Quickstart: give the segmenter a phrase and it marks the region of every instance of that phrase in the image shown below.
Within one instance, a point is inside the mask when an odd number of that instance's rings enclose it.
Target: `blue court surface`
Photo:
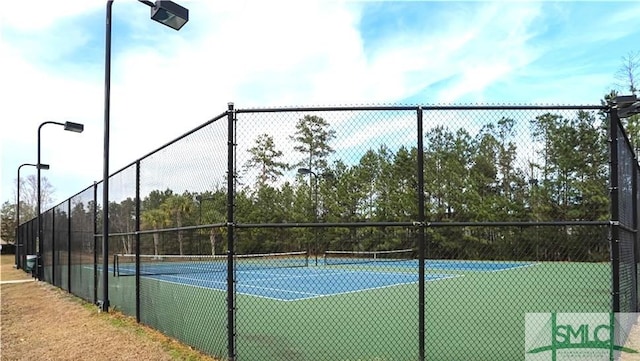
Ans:
[[[366,291],[409,284],[418,283],[418,260],[381,261],[351,264],[345,259],[341,265],[334,266],[322,265],[314,267],[254,268],[245,268],[240,264],[236,272],[236,293],[281,301],[294,301]],[[531,266],[535,263],[517,262],[445,260],[425,260],[425,267],[428,271],[425,275],[425,281],[429,282],[464,276],[456,273],[465,271],[482,272],[506,271]],[[142,271],[142,277],[178,284],[223,291],[227,290],[226,272],[223,267],[214,272],[190,269],[186,263],[183,268],[172,264],[172,271],[180,270],[185,272],[164,272],[169,274],[163,274],[162,266],[156,270],[157,274],[146,274]],[[119,265],[121,274],[133,275],[135,268],[133,264]],[[413,269],[417,272],[404,272]]]
[[[237,280],[236,293],[283,301],[293,301],[365,291],[414,283],[418,283],[418,275],[413,273],[339,270],[309,267],[311,268],[291,268],[237,271],[236,276]],[[209,273],[207,274],[185,274],[144,276],[150,278],[173,283],[187,284],[192,286],[226,291],[226,273]],[[431,281],[455,277],[457,275],[439,274],[430,274],[425,276],[427,281]]]

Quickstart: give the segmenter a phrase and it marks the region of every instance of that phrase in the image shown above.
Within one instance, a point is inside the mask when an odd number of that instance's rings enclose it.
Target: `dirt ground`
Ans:
[[[49,360],[55,361],[78,360],[106,361],[125,360],[168,360],[213,361],[214,359],[204,355],[149,328],[136,324],[135,319],[116,313],[99,313],[98,308],[79,299],[62,290],[42,282],[33,281],[31,277],[22,271],[14,268],[14,255],[2,255],[0,259],[0,360],[6,361]]]

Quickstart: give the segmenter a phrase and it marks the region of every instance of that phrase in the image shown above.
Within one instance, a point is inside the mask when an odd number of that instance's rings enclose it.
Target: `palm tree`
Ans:
[[[180,229],[183,224],[184,217],[192,212],[194,208],[194,201],[190,196],[184,195],[172,195],[162,203],[161,207],[167,214],[175,220],[176,227],[179,228],[178,232],[179,252],[180,256],[184,254],[183,243],[183,231]]]
[[[152,229],[156,230],[161,229],[166,226],[169,222],[169,217],[167,213],[162,209],[151,209],[143,212],[141,217],[143,229]],[[159,241],[159,232],[153,233],[154,251],[154,255],[157,256],[159,255],[158,249]]]

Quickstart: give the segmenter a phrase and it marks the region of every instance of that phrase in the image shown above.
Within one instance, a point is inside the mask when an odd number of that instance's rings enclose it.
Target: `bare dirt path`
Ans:
[[[32,281],[31,277],[22,271],[13,268],[14,255],[2,255],[0,259],[0,360],[13,361],[53,360],[57,361],[74,360],[110,361],[121,360],[173,360],[210,361],[214,360],[151,329],[137,324],[134,319],[115,313],[98,313],[97,307],[80,300],[64,291],[42,282]]]

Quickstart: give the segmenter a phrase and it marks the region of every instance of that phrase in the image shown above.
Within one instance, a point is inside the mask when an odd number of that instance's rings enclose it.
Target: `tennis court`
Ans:
[[[358,355],[358,360],[406,360],[418,358],[418,273],[418,260],[381,260],[365,262],[361,259],[320,260],[317,266],[299,255],[288,259],[271,258],[267,261],[236,261],[236,329],[238,354],[247,359],[276,360],[311,360],[344,359],[345,355]],[[427,305],[425,344],[428,360],[448,360],[464,358],[470,360],[503,359],[506,355],[511,360],[524,360],[524,319],[527,312],[607,312],[610,306],[610,266],[604,263],[550,262],[510,262],[455,260],[425,260],[425,301]],[[149,323],[161,320],[160,327],[167,334],[187,339],[193,345],[208,352],[223,353],[226,338],[203,335],[201,330],[213,328],[226,332],[226,269],[219,264],[205,272],[193,263],[156,261],[141,265],[141,276],[142,320]],[[113,277],[112,285],[120,291],[133,288],[133,277]],[[135,271],[135,266],[129,263],[118,263],[120,275]],[[198,309],[183,310],[178,306],[197,299]]]
[[[356,360],[409,360],[418,358],[418,260],[405,260],[319,259],[318,265],[306,256],[295,255],[284,257],[262,257],[260,261],[236,259],[236,323],[237,353],[245,359],[276,360],[305,360],[350,359],[344,355],[353,355]],[[425,340],[427,360],[445,360],[463,359],[474,361],[493,359],[524,360],[524,316],[530,312],[608,312],[611,303],[610,286],[611,269],[609,263],[569,262],[533,262],[450,260],[425,260],[425,303],[427,307]],[[203,271],[201,262],[165,261],[141,261],[140,294],[142,323],[156,324],[166,334],[183,339],[205,352],[223,355],[226,346],[227,302],[226,266],[221,260],[207,261],[208,272]],[[135,263],[118,262],[110,282],[113,302],[126,313],[135,314]],[[220,335],[212,335],[203,330],[217,329]],[[197,304],[199,307],[183,308],[183,304]]]
[[[236,329],[238,354],[247,359],[276,360],[311,360],[344,359],[345,355],[359,355],[357,360],[405,360],[418,358],[418,261],[397,259],[364,260],[360,258],[320,259],[317,266],[305,256],[263,257],[258,260],[236,258],[235,287],[237,298]],[[428,306],[425,341],[428,360],[468,359],[477,361],[508,356],[510,360],[524,360],[524,319],[527,312],[607,312],[610,306],[610,266],[606,263],[425,260],[425,301]],[[185,338],[193,345],[208,352],[221,353],[226,345],[224,337],[211,337],[202,334],[203,324],[225,331],[226,327],[226,269],[222,259],[214,261],[181,262],[167,259],[141,262],[142,322],[155,322],[162,320],[160,328],[169,335]],[[126,289],[134,290],[133,283],[135,264],[119,261],[112,284],[121,292]],[[196,299],[199,308],[182,311],[179,305]],[[513,330],[505,336],[504,329]]]
[[[318,266],[309,266],[307,253],[296,252],[292,253],[237,256],[236,293],[282,301],[293,301],[373,290],[418,283],[418,260],[387,259],[374,257],[385,253],[363,252],[369,257],[343,257],[333,258],[325,256],[323,262]],[[140,275],[165,282],[223,291],[227,290],[225,256],[157,256],[141,255]],[[488,262],[452,260],[427,260],[424,267],[430,272],[425,274],[425,281],[435,281],[464,276],[456,273],[434,273],[438,270],[453,272],[460,271],[494,272],[532,266],[532,263],[516,262]],[[135,275],[134,255],[115,255],[113,273],[120,276]]]

